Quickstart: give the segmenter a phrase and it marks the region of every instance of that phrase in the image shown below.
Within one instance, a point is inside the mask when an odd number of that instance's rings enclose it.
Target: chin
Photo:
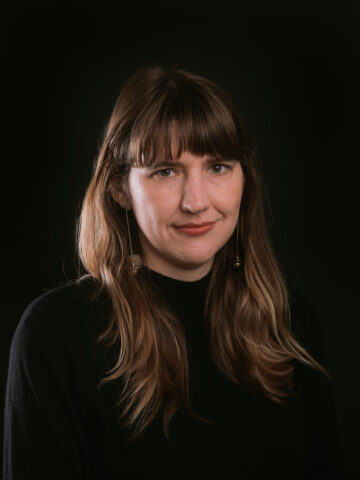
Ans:
[[[213,261],[214,255],[215,254],[210,254],[212,255],[194,255],[184,256],[182,259],[181,263],[188,268],[198,268],[207,264]]]

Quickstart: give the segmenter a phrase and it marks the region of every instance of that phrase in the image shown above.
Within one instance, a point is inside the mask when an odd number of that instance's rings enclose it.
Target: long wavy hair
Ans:
[[[239,239],[236,230],[227,243],[216,254],[208,288],[204,315],[207,321],[209,347],[214,361],[220,371],[233,382],[252,392],[259,392],[276,403],[285,404],[285,398],[292,394],[293,359],[328,374],[291,334],[289,294],[271,246],[264,214],[262,189],[253,147],[243,128],[237,110],[228,95],[218,86],[206,79],[183,70],[153,67],[140,69],[132,76],[120,93],[107,126],[92,178],[84,200],[78,227],[78,252],[87,273],[98,281],[99,291],[106,292],[111,301],[113,315],[98,341],[115,347],[117,360],[100,384],[117,381],[122,386],[116,407],[120,407],[119,420],[129,429],[129,438],[137,438],[158,414],[162,415],[164,431],[167,436],[169,423],[180,406],[196,416],[190,405],[188,362],[184,328],[150,282],[147,268],[142,268],[136,276],[127,269],[127,258],[130,254],[125,212],[116,200],[117,193],[125,189],[131,166],[148,166],[173,157],[172,143],[176,133],[178,157],[185,150],[197,155],[211,154],[220,159],[235,159],[241,163],[245,181],[239,216]],[[136,220],[132,215],[130,219],[134,250],[141,255],[141,246],[138,240]],[[238,244],[243,268],[235,271],[231,265]]]

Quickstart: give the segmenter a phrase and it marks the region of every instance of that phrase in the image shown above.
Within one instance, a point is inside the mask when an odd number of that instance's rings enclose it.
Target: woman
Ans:
[[[260,186],[253,149],[244,132],[236,109],[225,92],[206,79],[184,71],[149,68],[139,70],[124,87],[113,110],[83,207],[79,224],[79,255],[88,275],[44,294],[28,307],[17,329],[12,344],[6,402],[4,478],[114,479],[129,475],[195,474],[220,477],[305,479],[323,477],[340,478],[336,470],[336,437],[328,376],[319,362],[319,343],[315,318],[306,303],[288,292],[271,247],[265,225]]]

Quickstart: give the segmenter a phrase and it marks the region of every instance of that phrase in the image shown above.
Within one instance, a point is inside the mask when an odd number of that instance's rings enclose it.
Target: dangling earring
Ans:
[[[128,233],[130,249],[130,256],[127,257],[128,269],[129,269],[131,273],[135,275],[141,267],[142,265],[142,260],[140,255],[134,254],[136,255],[133,254],[132,243],[131,239],[129,223],[128,215],[128,211],[126,208],[125,213],[126,211],[126,217]]]
[[[237,222],[236,237],[236,256],[233,265],[234,269],[238,269],[237,270],[241,268],[241,263],[239,255],[239,222]]]

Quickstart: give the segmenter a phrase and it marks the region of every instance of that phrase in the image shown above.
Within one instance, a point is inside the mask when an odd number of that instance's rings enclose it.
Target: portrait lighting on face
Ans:
[[[186,280],[197,280],[209,272],[213,264],[215,254],[224,246],[234,232],[238,221],[243,185],[243,175],[240,162],[234,160],[220,161],[207,155],[200,157],[185,150],[177,160],[150,167],[132,167],[129,174],[128,184],[129,200],[139,228],[139,238],[146,265],[156,271],[174,278]]]

